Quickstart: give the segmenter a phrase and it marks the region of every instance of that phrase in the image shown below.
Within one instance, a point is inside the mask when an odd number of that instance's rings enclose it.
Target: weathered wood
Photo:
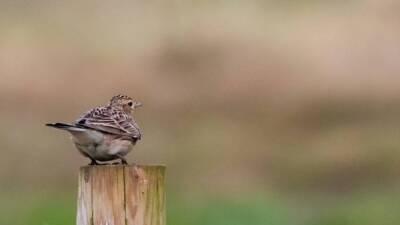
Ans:
[[[89,167],[82,167],[80,170],[79,177],[78,198],[77,224],[82,225],[91,225],[93,224],[92,217],[93,219],[92,200],[91,194],[92,192],[92,188],[91,184],[92,184],[91,178],[92,180],[91,172],[91,168]]]
[[[165,166],[133,166],[111,165],[103,165],[101,166],[85,166],[80,169],[79,180],[78,198],[77,225],[165,225],[165,191],[164,186]]]
[[[126,225],[165,225],[165,202],[164,179],[165,167],[161,166],[144,166],[134,169],[127,167],[125,168],[126,182],[126,193],[130,193],[126,195],[126,215],[127,221]]]

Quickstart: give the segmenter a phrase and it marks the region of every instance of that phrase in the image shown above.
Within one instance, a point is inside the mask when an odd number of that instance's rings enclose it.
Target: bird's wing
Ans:
[[[114,113],[112,117],[115,122],[116,125],[122,130],[128,133],[132,136],[136,138],[141,139],[141,131],[138,125],[134,119],[129,115],[123,112],[119,111],[115,113]]]
[[[131,116],[123,112],[118,110],[114,110],[109,107],[100,107],[91,110],[84,115],[76,121],[76,125],[84,126],[96,130],[118,135],[129,136],[137,139],[141,139],[141,134],[140,129],[136,123]]]

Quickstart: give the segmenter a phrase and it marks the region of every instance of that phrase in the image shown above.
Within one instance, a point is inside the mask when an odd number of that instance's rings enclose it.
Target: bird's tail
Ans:
[[[49,123],[45,125],[47,126],[59,129],[70,131],[83,131],[83,129],[75,126],[73,125],[62,123]]]

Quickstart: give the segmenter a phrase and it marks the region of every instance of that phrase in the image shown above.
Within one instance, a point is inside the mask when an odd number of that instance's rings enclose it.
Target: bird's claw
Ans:
[[[92,159],[91,163],[87,164],[92,166],[95,165],[111,165],[108,163],[98,163],[97,161],[93,160]]]

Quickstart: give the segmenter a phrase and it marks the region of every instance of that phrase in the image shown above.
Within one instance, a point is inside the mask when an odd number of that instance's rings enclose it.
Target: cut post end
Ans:
[[[163,165],[88,165],[80,167],[79,181],[77,225],[109,224],[120,225],[165,225],[165,171],[166,167]]]

